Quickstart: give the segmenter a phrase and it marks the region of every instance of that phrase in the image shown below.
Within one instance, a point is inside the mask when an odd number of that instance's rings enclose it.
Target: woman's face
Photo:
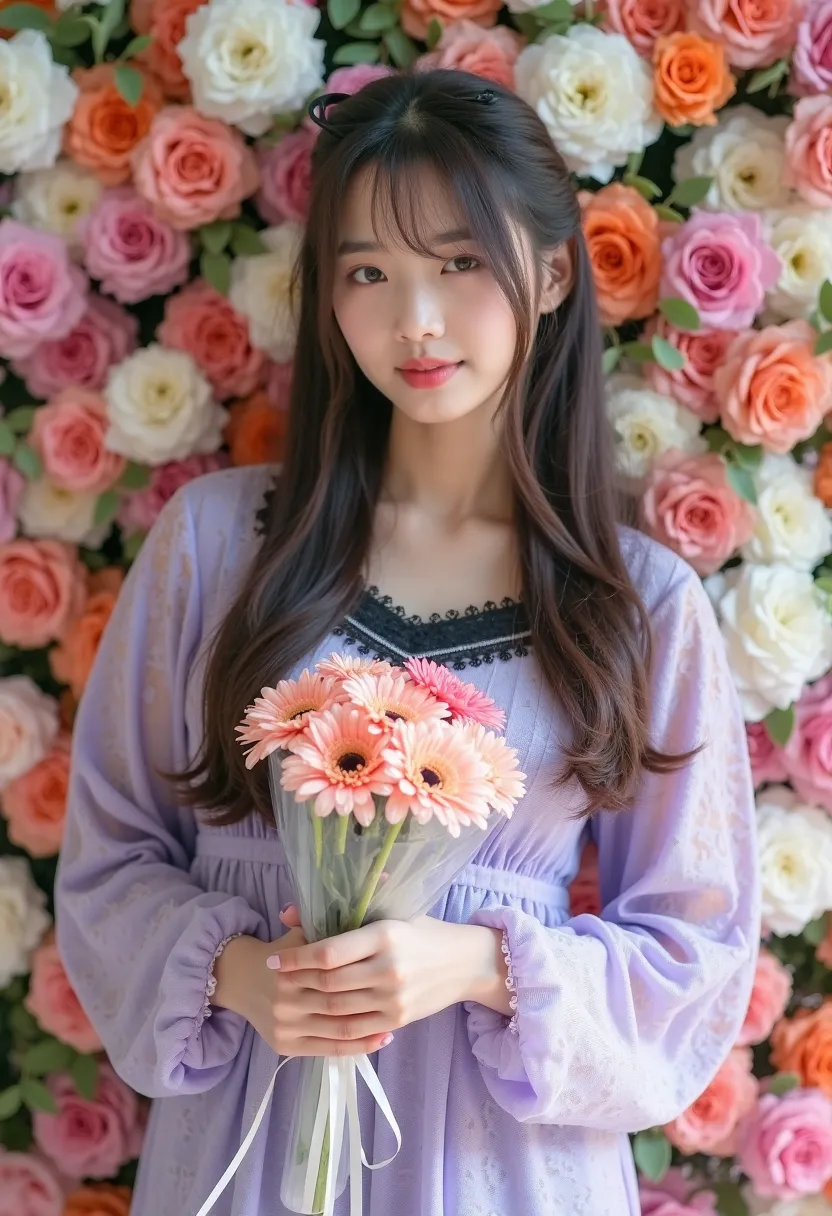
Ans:
[[[501,399],[515,353],[517,330],[514,315],[466,228],[458,207],[435,179],[426,178],[422,200],[417,200],[420,231],[430,233],[431,257],[410,250],[391,222],[375,233],[372,221],[372,175],[366,171],[357,176],[346,197],[342,216],[333,300],[336,319],[356,361],[368,380],[408,417],[419,423],[450,422],[484,406],[492,413]],[[530,257],[526,272],[533,274]]]

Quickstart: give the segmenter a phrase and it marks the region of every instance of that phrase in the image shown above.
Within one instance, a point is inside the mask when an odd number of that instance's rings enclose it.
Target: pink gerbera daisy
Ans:
[[[436,697],[448,705],[452,719],[464,722],[476,722],[485,727],[501,730],[505,723],[505,713],[495,705],[493,700],[482,693],[472,684],[466,683],[447,668],[425,659],[410,659],[405,664],[405,668],[414,683],[428,690]]]
[[[353,814],[362,825],[369,826],[375,815],[374,796],[387,796],[392,788],[383,754],[386,740],[371,731],[371,721],[361,709],[345,704],[337,704],[310,719],[307,731],[290,741],[291,754],[282,761],[280,782],[286,790],[293,791],[298,802],[314,800],[315,813],[323,818],[333,811],[340,815]]]
[[[287,747],[288,741],[306,729],[310,713],[326,710],[345,698],[337,681],[305,670],[297,680],[281,680],[275,688],[267,687],[261,688],[261,695],[247,709],[243,722],[235,728],[241,737],[237,741],[242,745],[252,744],[245,756],[248,770],[276,750]]]
[[[343,685],[344,692],[352,702],[361,706],[367,713],[373,724],[370,729],[379,734],[389,733],[397,722],[422,722],[448,718],[448,706],[443,702],[438,700],[430,691],[411,682],[406,675],[379,675],[364,674],[347,679]]]
[[[375,660],[334,653],[328,659],[320,661],[316,666],[316,670],[322,675],[343,681],[351,677],[365,674],[378,675],[390,674],[397,670],[389,663],[383,660]]]
[[[510,817],[516,804],[526,794],[525,774],[518,770],[516,749],[509,747],[502,738],[487,730],[478,723],[467,723],[457,726],[471,741],[487,768],[487,780],[490,790],[488,800],[493,809]]]
[[[485,762],[481,759],[471,741],[461,730],[454,730],[439,721],[397,723],[384,753],[389,776],[394,785],[385,807],[386,818],[392,823],[400,822],[411,812],[420,823],[426,822],[433,816],[455,836],[459,836],[461,827],[473,823],[482,828],[486,826],[489,809],[488,803],[490,790]]]

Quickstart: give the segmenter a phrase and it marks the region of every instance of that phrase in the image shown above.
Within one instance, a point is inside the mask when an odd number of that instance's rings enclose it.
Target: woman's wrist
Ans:
[[[506,984],[507,976],[506,958],[502,948],[503,935],[501,930],[484,926],[462,925],[455,927],[462,931],[459,938],[459,967],[457,972],[462,993],[458,999],[462,1002],[475,1002],[506,1016],[511,1016],[510,993]]]
[[[265,968],[265,956],[269,949],[269,945],[252,936],[240,935],[227,942],[224,948],[215,960],[213,974],[217,984],[210,999],[211,1007],[222,1007],[247,1018],[246,996],[251,992],[251,977],[254,966],[261,965]]]

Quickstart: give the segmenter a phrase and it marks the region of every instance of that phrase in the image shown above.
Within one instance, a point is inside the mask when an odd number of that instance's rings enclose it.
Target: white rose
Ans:
[[[727,589],[718,606],[728,657],[746,721],[759,722],[775,707],[785,709],[798,699],[805,684],[818,678],[832,667],[832,621],[810,574],[782,564],[764,565],[746,564],[726,574]]]
[[[713,182],[703,205],[713,210],[758,211],[779,206],[786,202],[792,193],[784,184],[785,150],[785,130],[790,122],[786,116],[769,117],[744,104],[722,112],[715,128],[697,128],[691,141],[679,147],[675,157],[673,176],[677,182],[693,176],[713,177]]]
[[[791,1200],[775,1199],[764,1199],[754,1195],[752,1189],[749,1187],[743,1191],[748,1207],[748,1216],[832,1216],[832,1205],[823,1195],[803,1196]]]
[[[707,451],[707,444],[700,434],[702,422],[692,412],[669,397],[654,391],[639,377],[623,374],[610,377],[607,383],[607,412],[616,438],[616,465],[627,481],[637,482],[650,472],[657,458],[670,449],[675,448],[694,456]]]
[[[18,514],[22,531],[27,537],[53,539],[94,548],[103,541],[110,526],[106,525],[103,536],[101,525],[95,525],[96,493],[73,491],[55,485],[48,477],[43,476],[26,483],[19,503]]]
[[[28,771],[45,757],[57,736],[59,728],[59,709],[57,701],[44,693],[28,676],[17,675],[0,678],[0,789]]]
[[[297,335],[297,309],[292,294],[292,275],[300,247],[302,231],[299,225],[291,222],[262,231],[259,235],[269,250],[265,253],[236,258],[232,264],[229,299],[234,308],[248,319],[251,343],[281,362],[289,361],[293,353]]]
[[[177,46],[186,77],[190,79],[195,107],[204,114],[240,127],[246,134],[257,136],[268,130],[276,113],[300,109],[322,85],[325,42],[313,38],[321,15],[315,6],[291,0],[210,0],[186,18],[186,36]]]
[[[52,921],[45,909],[46,896],[33,880],[28,861],[22,857],[1,856],[0,861],[0,988],[6,987],[14,977],[28,973],[31,952],[37,947]]]
[[[622,35],[606,33],[586,23],[572,26],[565,36],[553,35],[522,50],[515,67],[516,92],[536,110],[571,170],[607,184],[616,166],[624,165],[631,154],[656,141],[663,128],[663,120],[655,113],[652,69]]]
[[[764,219],[767,242],[783,262],[779,278],[766,297],[767,305],[779,319],[809,318],[817,306],[819,293],[824,280],[832,278],[832,210],[815,210],[799,205],[766,213]]]
[[[15,194],[11,209],[14,216],[28,226],[45,230],[63,238],[73,248],[80,247],[79,229],[81,222],[93,209],[101,195],[102,185],[94,175],[68,159],[62,159],[52,167],[21,174],[14,181]]]
[[[800,570],[811,571],[832,549],[832,514],[814,494],[812,472],[798,465],[791,456],[767,453],[754,477],[757,493],[757,521],[753,537],[740,551],[746,561],[762,563],[781,562]]]
[[[820,916],[832,906],[832,819],[821,809],[799,801],[792,791],[782,786],[770,786],[760,794],[757,801],[757,828],[762,894],[762,920],[764,927],[779,935],[799,934],[808,922]]]
[[[105,441],[107,448],[137,462],[155,466],[194,455],[215,452],[220,446],[228,414],[213,400],[211,387],[189,354],[153,344],[134,353],[110,371],[105,392],[109,427]]]
[[[79,89],[71,79],[67,68],[54,63],[48,41],[41,31],[23,30],[7,41],[0,40],[0,173],[8,174],[48,167],[55,163],[60,150],[64,125],[72,115]]]

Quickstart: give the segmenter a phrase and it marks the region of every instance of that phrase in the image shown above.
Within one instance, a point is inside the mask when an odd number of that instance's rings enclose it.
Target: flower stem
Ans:
[[[346,814],[338,818],[338,828],[336,838],[336,853],[340,855],[344,855],[346,848],[346,843],[350,822],[350,814]]]
[[[315,853],[315,863],[317,868],[320,869],[322,862],[323,847],[322,826],[321,818],[317,815],[314,808],[314,804],[310,803],[309,808],[312,821],[313,834]]]
[[[312,1206],[313,1212],[318,1214],[323,1213],[326,1189],[326,1181],[329,1163],[330,1151],[330,1132],[329,1117],[327,1117],[321,1151],[321,1156]]]
[[[349,925],[349,929],[357,929],[362,925],[382,873],[391,853],[394,844],[405,820],[389,825],[383,843],[367,876]]]

